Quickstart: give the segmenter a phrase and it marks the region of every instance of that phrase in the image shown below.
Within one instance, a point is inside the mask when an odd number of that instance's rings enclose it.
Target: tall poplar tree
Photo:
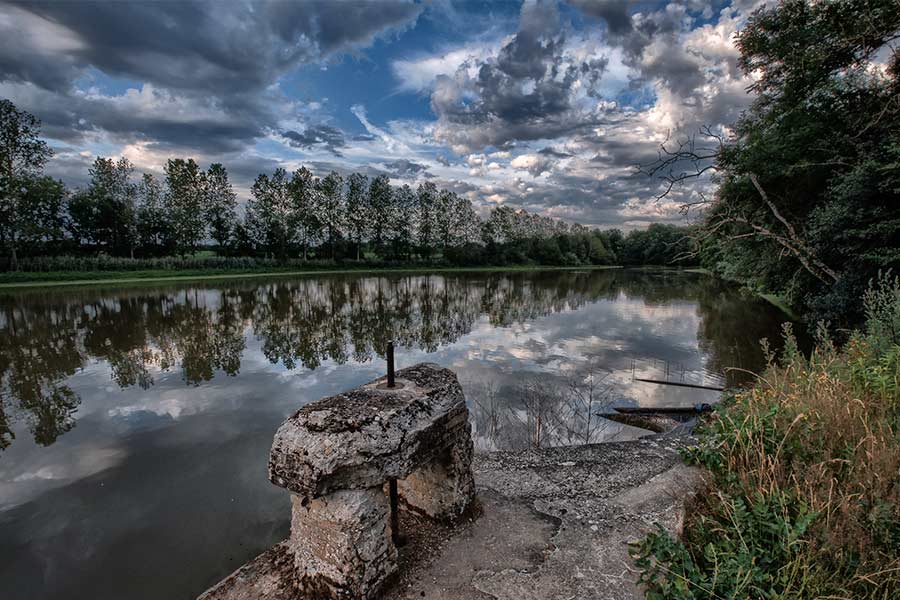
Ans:
[[[383,174],[372,180],[369,190],[369,200],[370,208],[369,212],[371,239],[376,251],[383,254],[385,245],[393,236],[395,221],[393,213],[393,191],[390,185],[388,177]]]
[[[294,233],[291,226],[295,219],[287,172],[282,168],[277,168],[271,178],[265,174],[259,174],[251,189],[252,198],[247,204],[247,223],[253,238],[280,259],[286,258]]]
[[[303,249],[303,259],[307,260],[309,247],[319,236],[322,225],[318,211],[321,195],[318,189],[316,180],[310,171],[306,167],[302,167],[293,173],[289,186],[291,213],[290,227],[301,244]]]
[[[320,200],[321,204],[319,214],[330,248],[332,261],[336,258],[336,246],[345,223],[346,215],[343,193],[343,180],[337,172],[333,171],[319,181],[318,188],[321,194]]]
[[[419,254],[426,258],[431,255],[434,243],[435,223],[434,222],[436,205],[438,192],[435,184],[431,182],[426,182],[419,185],[417,191],[417,200],[416,223],[417,227],[416,238]]]
[[[352,173],[347,180],[346,209],[347,213],[347,227],[349,239],[356,245],[356,260],[360,260],[362,242],[368,228],[370,218],[369,201],[368,178],[360,173]]]
[[[137,188],[131,179],[135,168],[129,160],[123,157],[117,160],[97,156],[90,170],[91,179],[88,188],[74,195],[69,204],[69,212],[72,223],[72,232],[80,241],[85,239],[111,253],[121,254],[127,251],[130,256],[134,258],[134,249],[138,242],[137,203]]]
[[[19,111],[11,101],[3,99],[0,103],[0,240],[9,250],[12,270],[18,270],[18,245],[25,229],[30,227],[27,206],[27,181],[39,176],[47,160],[53,155],[47,143],[40,139],[40,121],[32,115],[24,111]]]
[[[137,223],[139,240],[144,249],[154,254],[160,253],[170,243],[169,220],[166,214],[163,191],[160,183],[152,174],[144,173],[137,187]]]
[[[206,209],[206,217],[210,232],[210,237],[218,243],[221,252],[229,243],[235,224],[236,195],[229,180],[227,171],[221,163],[213,163],[207,171],[205,179]]]
[[[407,183],[401,187],[395,188],[393,194],[395,233],[394,239],[395,253],[410,260],[414,239],[414,224],[416,209],[416,194]]]
[[[169,159],[165,168],[166,178],[166,188],[165,203],[170,222],[172,239],[176,249],[181,256],[195,252],[206,233],[205,188],[205,175],[193,159],[179,159]]]

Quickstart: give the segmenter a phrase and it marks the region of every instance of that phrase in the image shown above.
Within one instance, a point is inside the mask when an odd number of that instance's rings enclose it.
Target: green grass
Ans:
[[[130,283],[220,280],[236,278],[279,277],[324,274],[359,273],[409,273],[526,271],[549,270],[559,271],[616,269],[622,267],[612,266],[566,266],[562,267],[525,265],[521,266],[445,267],[414,266],[408,267],[327,267],[298,269],[289,267],[282,269],[204,269],[182,270],[106,271],[7,272],[0,274],[0,289],[52,286],[95,285]]]
[[[687,508],[683,535],[677,539],[661,528],[633,546],[648,600],[777,599],[781,600],[830,599],[885,600],[898,597],[900,586],[900,280],[884,277],[864,297],[866,324],[840,349],[830,340],[823,325],[817,330],[817,346],[808,357],[800,352],[788,328],[783,354],[778,361],[770,355],[770,365],[751,389],[735,391],[698,430],[699,444],[684,451],[687,461],[705,469],[705,485]]]

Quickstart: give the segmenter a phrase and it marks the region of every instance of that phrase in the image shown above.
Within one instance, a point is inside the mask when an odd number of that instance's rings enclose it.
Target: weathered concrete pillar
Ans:
[[[413,509],[437,520],[450,521],[455,520],[465,511],[474,495],[475,484],[471,469],[473,446],[471,437],[461,439],[433,461],[416,470],[403,480],[398,481],[398,489],[403,501]]]
[[[350,391],[309,404],[287,419],[277,431],[269,458],[269,479],[292,493],[292,521],[290,538],[276,549],[276,556],[260,557],[206,593],[204,599],[213,600],[280,597],[259,590],[292,589],[307,599],[369,599],[375,597],[397,566],[397,550],[391,539],[389,501],[385,490],[388,480],[397,479],[400,500],[411,508],[436,519],[452,520],[462,515],[474,498],[475,489],[471,466],[473,447],[464,395],[454,372],[426,362],[397,372],[395,388],[387,388],[383,378]],[[285,575],[270,564],[283,564],[282,553],[291,565],[289,587],[283,580]]]
[[[291,533],[287,544],[294,556],[298,592],[312,598],[367,598],[396,568],[397,551],[390,539],[388,499],[380,487],[361,490],[344,490],[306,502],[298,496],[292,494],[292,512]]]

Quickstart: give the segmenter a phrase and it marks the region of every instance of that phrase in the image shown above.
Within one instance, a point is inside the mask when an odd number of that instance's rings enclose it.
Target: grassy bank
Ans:
[[[882,280],[876,291],[870,291],[865,298],[867,321],[864,331],[855,332],[843,349],[836,349],[822,328],[816,350],[807,358],[797,351],[789,332],[783,356],[774,359],[752,389],[735,393],[699,431],[700,444],[684,453],[687,460],[705,469],[707,487],[689,507],[683,538],[678,541],[661,532],[650,535],[634,548],[651,599],[762,598],[853,598],[885,600],[900,597],[900,339],[900,282]]]
[[[792,321],[800,321],[801,317],[793,309],[783,297],[775,294],[769,294],[763,293],[759,296],[778,308],[788,316]]]
[[[411,273],[525,271],[546,270],[563,271],[570,270],[600,270],[622,268],[614,266],[491,266],[467,267],[427,266],[393,267],[356,265],[327,265],[299,269],[295,267],[275,268],[271,267],[242,269],[225,268],[221,269],[210,268],[173,270],[158,269],[133,271],[90,271],[10,272],[0,273],[0,289],[9,289],[40,286],[97,285],[131,283],[217,280],[239,278],[302,276],[307,275],[353,273]]]

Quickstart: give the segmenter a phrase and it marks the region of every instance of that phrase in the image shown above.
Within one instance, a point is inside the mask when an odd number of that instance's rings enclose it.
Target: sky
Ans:
[[[693,134],[704,124],[724,134],[749,104],[748,79],[739,69],[734,37],[758,0],[675,0],[668,2],[606,0],[432,1],[384,0],[83,2],[77,1],[24,2],[0,0],[0,96],[37,116],[54,155],[44,171],[74,186],[84,185],[94,156],[126,156],[141,171],[161,175],[167,158],[192,156],[203,166],[219,161],[226,166],[242,202],[257,174],[304,165],[320,175],[331,171],[389,175],[394,185],[430,182],[468,197],[482,215],[502,204],[594,227],[642,228],[653,222],[683,223],[680,206],[708,189],[709,180],[699,181],[657,201],[663,183],[638,172],[634,166],[654,161],[660,143]]]

